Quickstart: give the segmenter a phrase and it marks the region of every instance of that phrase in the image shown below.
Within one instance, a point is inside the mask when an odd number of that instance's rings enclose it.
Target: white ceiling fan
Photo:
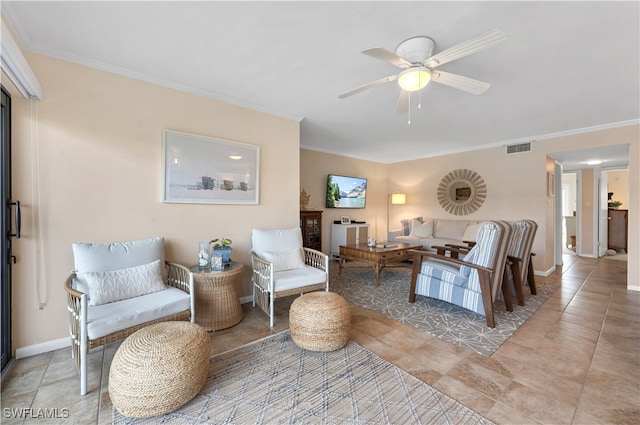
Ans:
[[[394,53],[382,48],[374,48],[366,49],[362,53],[385,61],[400,68],[401,72],[364,85],[339,95],[340,100],[371,88],[393,81],[397,80],[401,90],[396,106],[397,113],[405,113],[409,108],[410,94],[423,88],[431,81],[464,91],[471,94],[480,95],[490,88],[491,84],[466,77],[441,71],[436,68],[449,62],[480,51],[493,46],[505,40],[506,36],[501,30],[493,29],[431,56],[435,43],[431,38],[424,36],[413,37],[400,43]]]

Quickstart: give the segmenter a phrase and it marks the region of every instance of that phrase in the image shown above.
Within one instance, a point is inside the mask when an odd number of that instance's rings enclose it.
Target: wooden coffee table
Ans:
[[[422,245],[413,245],[405,243],[392,243],[396,246],[386,248],[380,247],[370,247],[365,243],[360,244],[353,244],[340,246],[339,273],[340,275],[345,262],[348,259],[372,264],[375,270],[376,286],[379,286],[379,276],[381,269],[390,264],[395,263],[413,258],[413,255],[408,251],[412,249],[422,249]]]

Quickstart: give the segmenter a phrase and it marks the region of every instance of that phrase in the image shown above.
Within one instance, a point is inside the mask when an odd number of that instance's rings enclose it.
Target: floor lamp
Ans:
[[[389,239],[390,223],[390,205],[401,205],[406,204],[406,194],[402,193],[396,193],[392,193],[388,195],[387,208],[387,233],[386,238]]]

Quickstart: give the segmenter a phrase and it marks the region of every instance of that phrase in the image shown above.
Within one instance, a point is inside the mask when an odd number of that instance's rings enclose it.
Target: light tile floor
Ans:
[[[458,401],[498,424],[640,424],[640,293],[626,291],[626,261],[588,259],[567,255],[564,266],[548,278],[562,283],[560,289],[490,357],[484,357],[436,338],[357,306],[352,306],[353,324],[352,339]],[[80,397],[78,378],[67,348],[16,361],[2,382],[0,423],[39,423],[107,424],[111,422],[112,408],[108,393],[108,374],[110,362],[119,343],[91,351],[89,393]],[[248,304],[243,306],[246,316],[241,323],[229,329],[211,334],[212,354],[219,353],[288,328],[287,313],[291,298],[279,301],[275,328],[269,329],[266,315]],[[15,416],[23,407],[35,415],[39,413],[53,415],[59,418],[20,419]]]

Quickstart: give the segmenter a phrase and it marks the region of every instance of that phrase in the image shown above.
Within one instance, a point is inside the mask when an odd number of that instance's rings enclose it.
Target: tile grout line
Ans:
[[[579,396],[575,406],[574,414],[571,420],[571,424],[573,424],[576,418],[579,408],[578,408],[582,399],[589,376],[591,372],[594,359],[597,348],[603,333],[604,328],[607,317],[610,307],[613,294],[615,287],[615,281],[610,289],[608,302],[599,332],[594,347],[586,374],[584,382],[581,387]],[[589,274],[589,275],[585,281],[585,284],[591,276],[593,272]]]

